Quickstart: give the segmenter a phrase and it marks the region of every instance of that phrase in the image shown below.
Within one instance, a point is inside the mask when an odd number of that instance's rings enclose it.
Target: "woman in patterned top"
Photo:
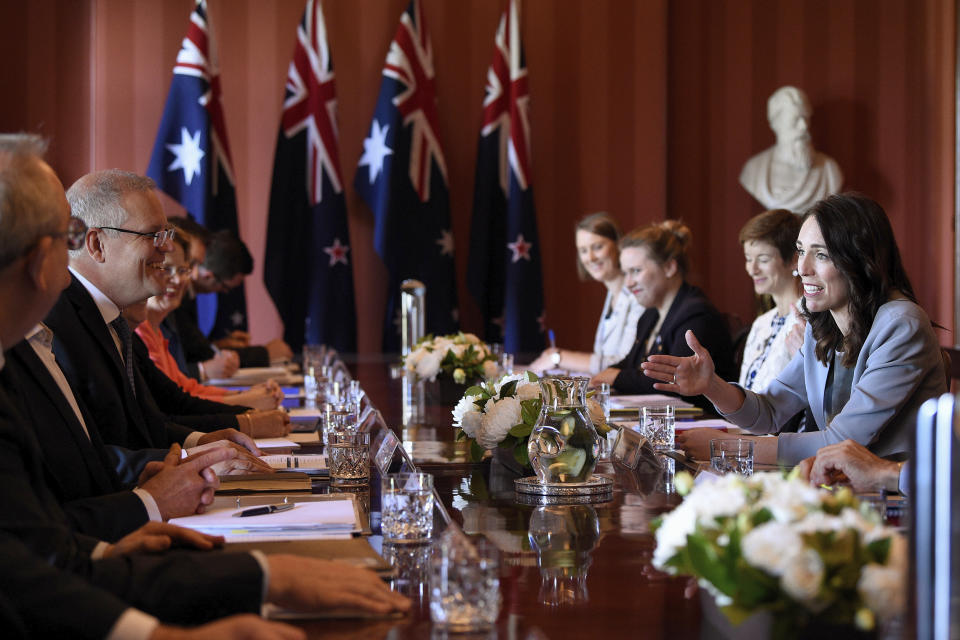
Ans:
[[[763,392],[796,354],[803,340],[803,333],[806,324],[796,307],[801,297],[800,280],[797,274],[796,241],[802,222],[800,217],[787,210],[779,209],[765,212],[750,219],[740,231],[739,239],[744,251],[746,271],[753,281],[755,294],[772,296],[774,308],[759,316],[752,325],[745,345],[739,379],[741,387],[757,392]]]

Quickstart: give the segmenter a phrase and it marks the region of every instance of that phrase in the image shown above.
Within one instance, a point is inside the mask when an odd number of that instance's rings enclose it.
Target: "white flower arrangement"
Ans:
[[[472,460],[479,461],[484,452],[498,447],[511,450],[515,460],[522,465],[528,465],[527,444],[531,432],[539,416],[542,403],[538,376],[532,372],[527,371],[508,375],[468,388],[453,410],[453,426],[458,429],[457,440],[469,440]],[[604,433],[608,430],[600,404],[589,398],[587,404],[590,417],[598,431]]]
[[[439,374],[444,373],[460,384],[495,377],[499,372],[498,364],[490,348],[474,334],[462,333],[436,337],[429,335],[422,339],[404,359],[404,370],[422,380],[435,380]]]
[[[733,474],[697,485],[677,508],[654,523],[657,543],[653,559],[654,566],[668,573],[694,575],[734,625],[758,610],[768,610],[774,615],[773,637],[789,638],[809,620],[873,629],[877,618],[884,620],[904,614],[906,606],[907,545],[902,535],[865,514],[848,488],[831,492],[811,487],[792,474],[758,473],[746,478]]]

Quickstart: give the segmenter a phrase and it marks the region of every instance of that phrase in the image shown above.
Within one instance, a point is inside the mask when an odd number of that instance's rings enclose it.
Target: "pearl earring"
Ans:
[[[798,270],[794,269],[792,272],[792,276],[796,277],[799,276]]]

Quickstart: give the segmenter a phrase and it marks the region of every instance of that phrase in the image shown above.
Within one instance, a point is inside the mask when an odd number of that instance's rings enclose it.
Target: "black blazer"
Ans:
[[[95,537],[112,542],[148,522],[148,514],[140,498],[123,486],[114,468],[114,458],[102,442],[93,419],[78,400],[78,404],[87,426],[88,436],[51,375],[27,341],[22,341],[7,352],[6,367],[13,385],[11,395],[19,398],[19,407],[27,425],[32,428],[40,446],[48,485],[76,529]]]
[[[0,373],[0,488],[0,590],[13,604],[31,635],[58,637],[104,637],[127,605],[137,607],[169,623],[194,624],[237,612],[259,612],[263,576],[258,562],[248,554],[173,552],[160,555],[138,555],[92,561],[90,554],[97,541],[93,538],[74,532],[47,484],[41,450],[32,429],[28,428],[9,392],[14,385],[5,367]]]
[[[732,342],[726,320],[714,307],[699,288],[683,282],[661,326],[650,352],[646,351],[646,344],[658,318],[657,310],[648,308],[638,321],[635,345],[626,357],[613,367],[621,369],[612,386],[619,393],[635,394],[670,393],[656,390],[652,387],[656,381],[644,375],[639,366],[652,354],[665,354],[677,356],[689,356],[693,353],[686,343],[685,332],[692,329],[701,344],[708,350],[715,363],[716,372],[724,379],[736,379]],[[711,410],[713,406],[702,396],[684,398],[696,405]]]

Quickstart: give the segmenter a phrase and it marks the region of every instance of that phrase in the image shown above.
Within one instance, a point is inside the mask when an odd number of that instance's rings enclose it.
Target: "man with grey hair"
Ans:
[[[220,540],[166,524],[153,523],[110,545],[72,531],[49,488],[40,446],[11,395],[16,392],[16,380],[10,377],[5,356],[0,354],[0,521],[0,599],[12,606],[14,616],[28,634],[45,637],[170,638],[303,637],[298,630],[261,621],[254,616],[234,617],[189,631],[160,624],[193,624],[240,612],[258,612],[264,600],[301,611],[334,606],[355,606],[380,614],[409,608],[409,600],[391,592],[374,573],[341,563],[283,555],[265,555],[258,553],[208,554],[183,550],[156,554],[173,543],[207,549],[218,544]],[[72,222],[60,181],[38,155],[42,147],[32,138],[0,136],[0,345],[14,345],[40,320],[70,281],[66,250],[84,242],[83,228]],[[6,622],[9,607],[0,608],[0,622]]]
[[[45,320],[55,334],[54,351],[68,380],[89,407],[106,443],[133,449],[168,447],[174,441],[188,447],[226,438],[256,451],[250,438],[232,428],[203,433],[219,426],[238,427],[241,416],[250,436],[262,437],[286,434],[282,412],[245,412],[247,408],[207,401],[182,392],[151,363],[134,358],[134,343],[139,340],[121,316],[122,309],[164,292],[168,280],[163,255],[171,250],[173,229],[168,224],[151,179],[117,169],[95,172],[82,177],[66,193],[75,216],[86,222],[87,229],[82,245],[70,252],[71,282]],[[184,424],[197,425],[197,432]]]
[[[809,131],[809,121],[812,114],[809,102],[803,91],[790,85],[777,90],[768,100],[768,121],[778,140],[774,146],[750,158],[744,166],[740,176],[740,184],[767,209],[787,209],[801,214],[815,202],[839,191],[843,181],[842,171],[834,160],[814,149]]]

